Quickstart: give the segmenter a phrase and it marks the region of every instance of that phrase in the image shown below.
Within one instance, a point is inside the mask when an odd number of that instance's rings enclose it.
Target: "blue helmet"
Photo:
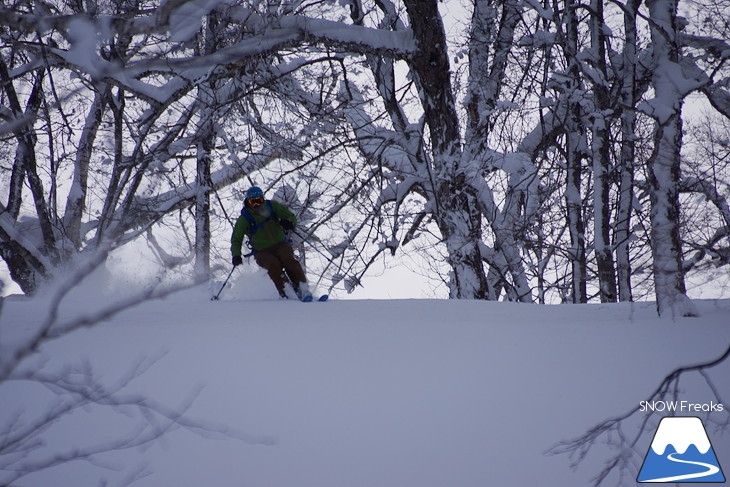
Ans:
[[[258,197],[262,197],[264,196],[264,192],[263,191],[260,187],[257,186],[253,186],[247,190],[246,195],[246,199],[249,199]]]

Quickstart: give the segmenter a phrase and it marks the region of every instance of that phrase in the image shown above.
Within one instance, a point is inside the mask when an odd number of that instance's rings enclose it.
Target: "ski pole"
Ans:
[[[211,302],[212,301],[218,300],[220,295],[225,287],[235,269],[235,266],[234,266],[221,287],[219,291],[216,295],[211,298]]]

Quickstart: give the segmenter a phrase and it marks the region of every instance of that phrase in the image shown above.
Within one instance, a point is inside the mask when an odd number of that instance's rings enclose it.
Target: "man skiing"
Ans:
[[[244,238],[248,236],[253,255],[258,265],[266,270],[281,297],[286,299],[285,284],[290,282],[299,298],[303,300],[311,300],[311,296],[303,269],[294,256],[293,248],[287,241],[285,231],[293,230],[297,222],[293,213],[284,205],[276,201],[265,199],[261,188],[254,186],[247,190],[244,206],[234,228],[231,240],[232,263],[234,267],[242,264],[242,246]]]

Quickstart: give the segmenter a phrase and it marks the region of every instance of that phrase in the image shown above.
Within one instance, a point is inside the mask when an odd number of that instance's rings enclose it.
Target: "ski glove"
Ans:
[[[279,222],[281,226],[284,230],[290,231],[294,229],[294,225],[291,221],[283,219],[279,221]]]
[[[242,264],[243,260],[241,256],[233,256],[232,261],[233,266],[235,267],[241,264]]]

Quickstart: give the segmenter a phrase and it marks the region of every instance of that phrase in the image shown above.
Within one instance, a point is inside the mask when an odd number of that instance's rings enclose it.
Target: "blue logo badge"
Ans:
[[[682,482],[721,483],[726,481],[701,419],[697,417],[665,417],[660,422],[637,478],[637,482],[667,483]]]

